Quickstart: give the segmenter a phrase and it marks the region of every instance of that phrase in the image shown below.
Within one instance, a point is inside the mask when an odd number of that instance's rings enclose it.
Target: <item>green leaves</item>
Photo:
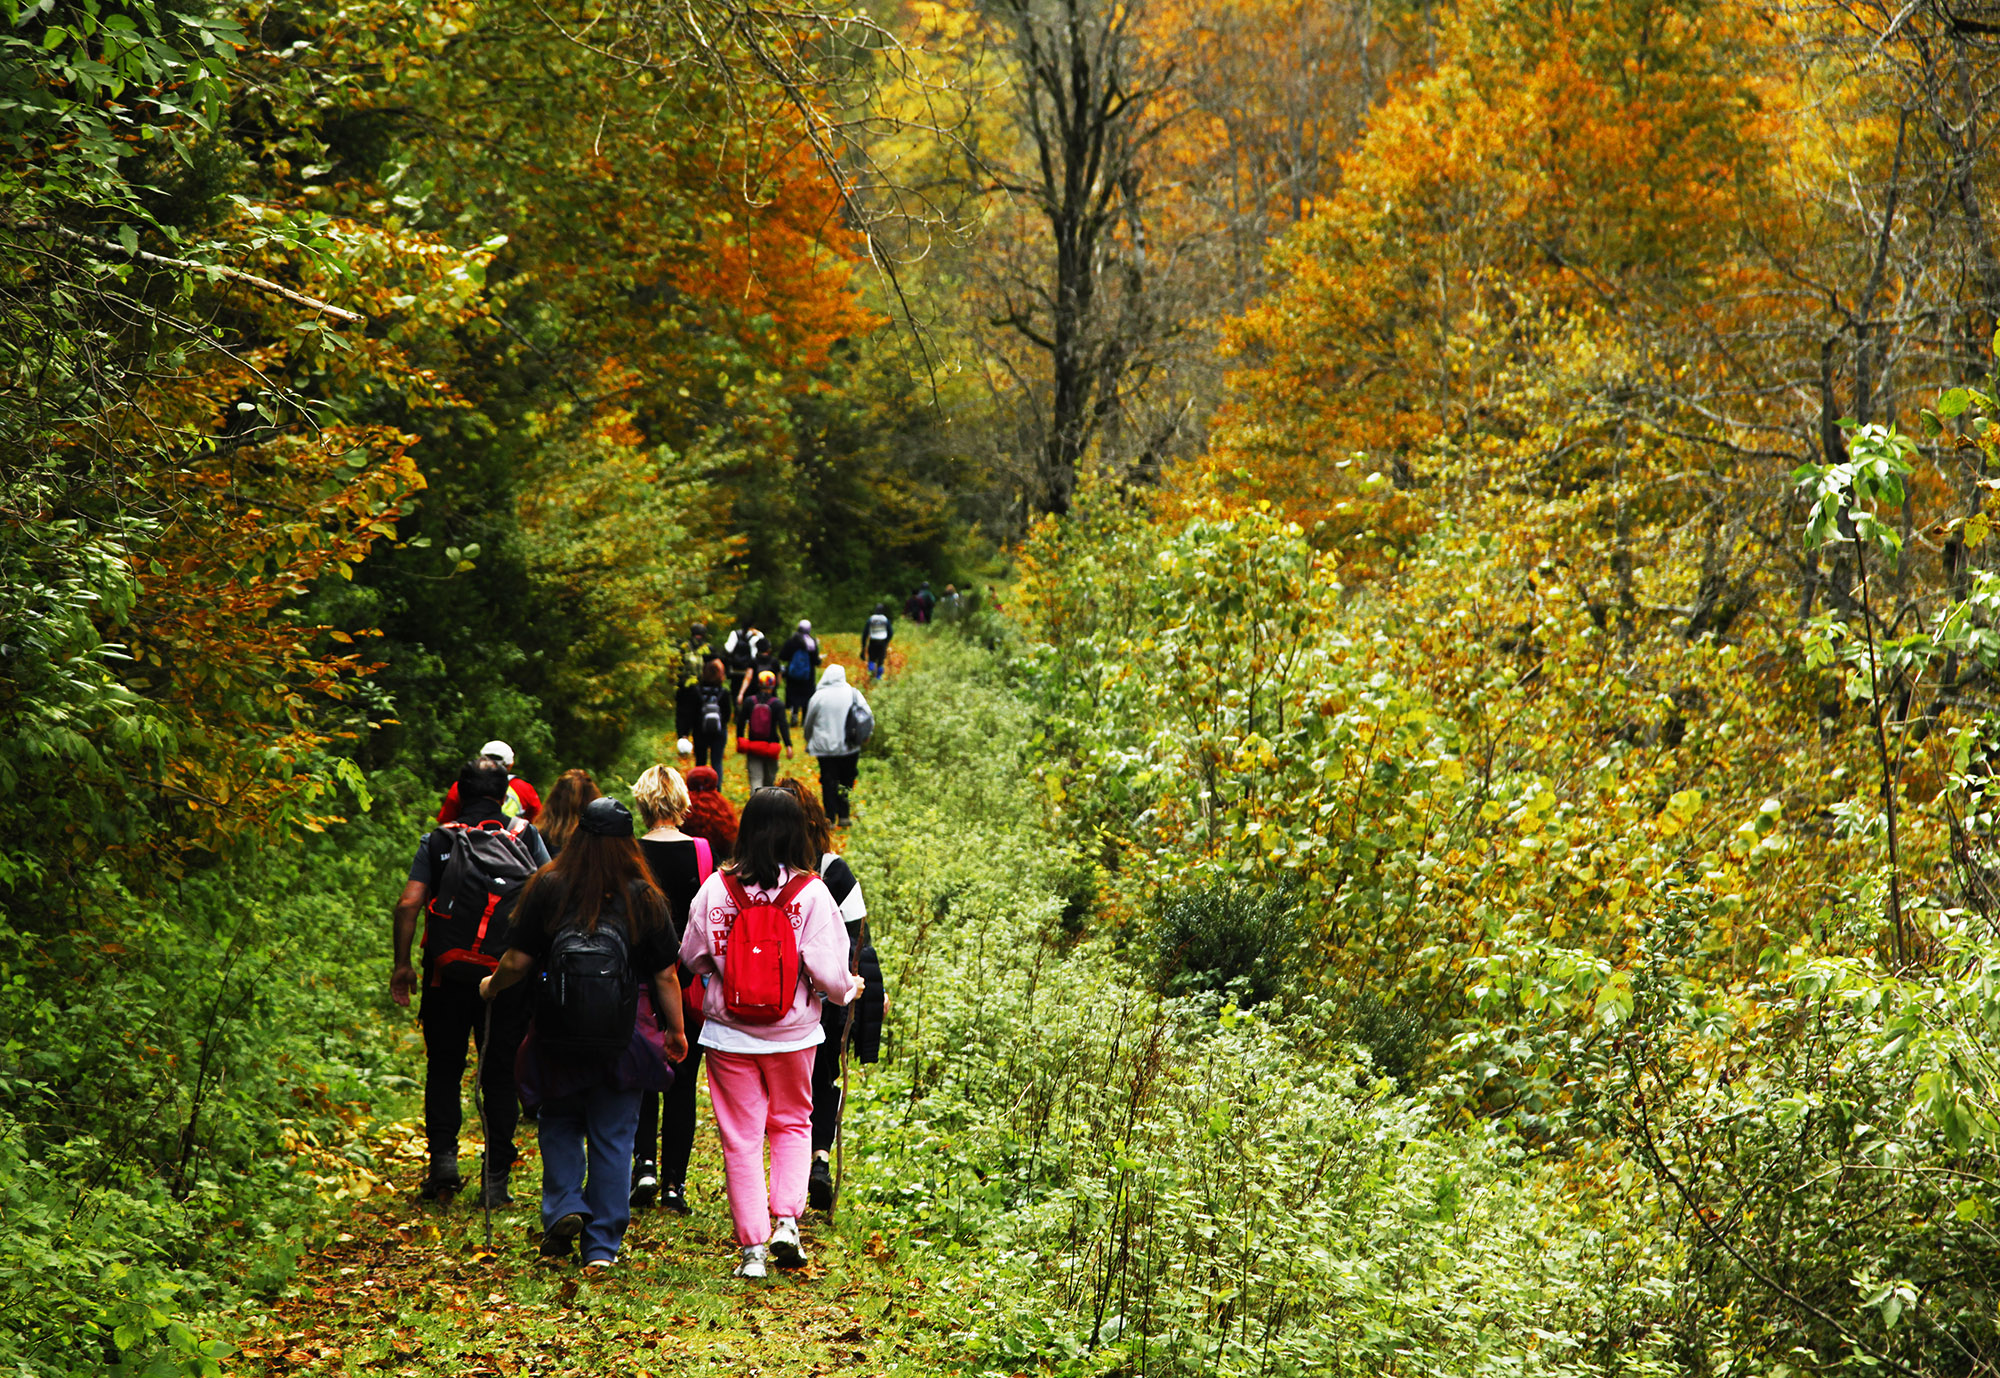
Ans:
[[[1802,464],[1791,477],[1810,505],[1803,539],[1808,552],[1848,541],[1857,541],[1895,564],[1903,543],[1898,528],[1880,516],[1884,509],[1899,514],[1906,499],[1905,480],[1914,472],[1908,456],[1915,452],[1915,443],[1888,425],[1847,426],[1847,458],[1836,464]]]

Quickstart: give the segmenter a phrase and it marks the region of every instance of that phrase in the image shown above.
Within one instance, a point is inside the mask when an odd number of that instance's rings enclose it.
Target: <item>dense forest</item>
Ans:
[[[1973,0],[925,0],[814,7],[383,0],[6,0],[0,64],[0,1367],[23,1374],[343,1371],[341,1351],[274,1360],[259,1339],[357,1200],[415,1214],[414,1179],[381,1137],[416,1085],[407,1015],[388,1002],[388,910],[436,796],[481,740],[507,739],[532,780],[580,766],[621,787],[671,751],[687,624],[810,619],[837,635],[924,580],[971,594],[964,617],[902,634],[845,848],[870,891],[894,999],[884,1063],[858,1091],[848,1235],[894,1284],[908,1372],[1051,1373],[1975,1374],[2000,1372],[2000,576],[1986,550],[2000,475],[2000,11]],[[378,1371],[475,1371],[381,1342]]]

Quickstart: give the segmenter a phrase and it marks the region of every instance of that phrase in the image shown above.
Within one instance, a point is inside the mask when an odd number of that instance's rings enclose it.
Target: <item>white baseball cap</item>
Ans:
[[[480,750],[480,756],[497,759],[510,770],[515,762],[515,752],[505,741],[494,740],[486,743]]]

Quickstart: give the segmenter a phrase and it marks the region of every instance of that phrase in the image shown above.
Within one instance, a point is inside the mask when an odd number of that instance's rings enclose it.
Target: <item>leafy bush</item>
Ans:
[[[1247,1008],[1278,995],[1298,934],[1295,890],[1259,891],[1240,885],[1222,883],[1206,888],[1185,891],[1168,897],[1151,933],[1158,952],[1156,976],[1159,991],[1170,996],[1210,991]]]
[[[0,1312],[0,1368],[26,1374],[67,1374],[101,1367],[122,1372],[213,1372],[227,1344],[202,1335],[197,1317],[246,1287],[271,1290],[287,1279],[326,1194],[385,1190],[354,1130],[373,1102],[409,1087],[411,1071],[377,1012],[386,915],[415,828],[387,801],[376,812],[319,837],[188,875],[153,899],[136,898],[108,879],[77,894],[65,927],[34,926],[15,913],[0,928]]]
[[[1503,1128],[1445,1129],[1422,1100],[1396,1094],[1359,1053],[1336,1042],[1345,1015],[1329,998],[1309,995],[1287,1012],[1218,1012],[1213,998],[1161,999],[1105,932],[1077,941],[1061,923],[1072,861],[1049,822],[1048,786],[1031,769],[1029,708],[996,662],[943,646],[879,694],[879,746],[864,768],[862,813],[848,853],[865,887],[894,1002],[892,1060],[857,1084],[849,1121],[850,1191],[898,1236],[894,1247],[934,1261],[935,1303],[972,1368],[1013,1373],[1043,1361],[1063,1372],[1276,1374],[1374,1372],[1416,1354],[1426,1372],[1641,1373],[1671,1371],[1666,1313],[1668,1251],[1610,1200],[1559,1199],[1559,1167],[1527,1156]],[[1240,930],[1246,909],[1273,923],[1283,904],[1224,893],[1183,911]]]

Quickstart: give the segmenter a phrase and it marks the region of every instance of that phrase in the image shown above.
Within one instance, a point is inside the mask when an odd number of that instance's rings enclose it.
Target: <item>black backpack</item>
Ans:
[[[723,690],[714,686],[703,686],[701,690],[702,711],[700,720],[701,730],[705,736],[713,737],[722,735],[724,728],[722,712],[723,704]]]
[[[636,1024],[639,988],[631,963],[622,920],[617,912],[607,907],[594,929],[566,926],[554,936],[544,965],[535,1016],[536,1036],[549,1047],[566,1053],[616,1055],[627,1047]]]
[[[507,946],[510,911],[523,886],[537,868],[525,837],[528,823],[514,817],[469,824],[456,822],[439,825],[450,839],[451,849],[428,907],[423,947],[431,962],[433,986],[448,981],[472,985],[495,970]]]

